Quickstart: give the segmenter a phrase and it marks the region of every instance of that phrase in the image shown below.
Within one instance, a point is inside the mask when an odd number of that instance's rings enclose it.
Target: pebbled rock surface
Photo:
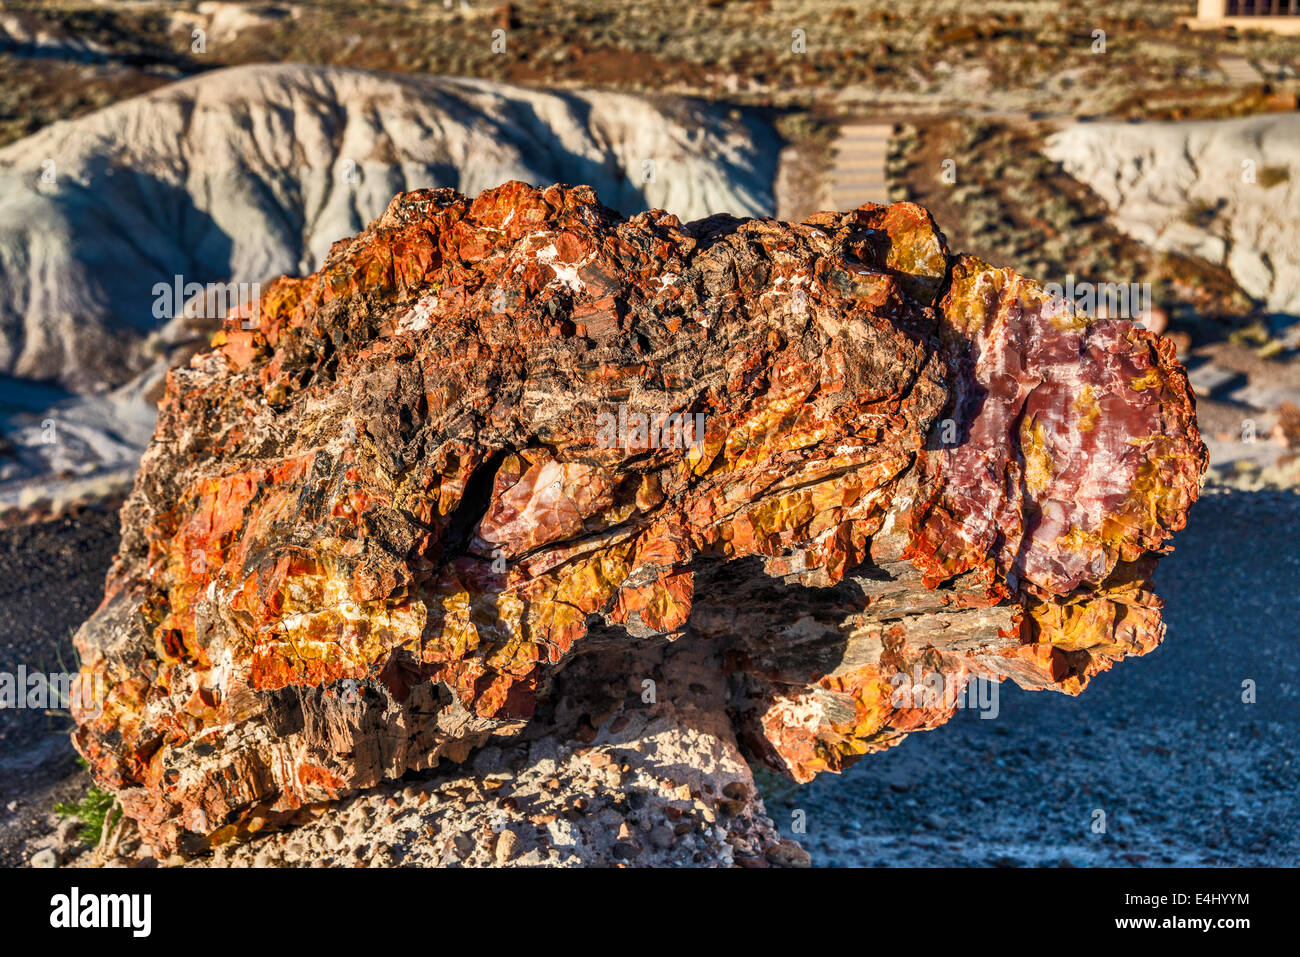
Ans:
[[[338,802],[306,805],[291,819],[294,827],[251,834],[248,841],[219,843],[212,854],[184,858],[130,830],[108,855],[88,849],[79,863],[124,866],[384,867],[389,866],[689,866],[808,867],[811,857],[794,841],[782,838],[765,812],[752,773],[740,753],[722,705],[720,673],[694,669],[673,676],[671,700],[645,701],[641,681],[599,671],[599,657],[584,656],[552,687],[551,707],[522,733],[480,749],[466,763],[406,775]],[[597,729],[583,719],[595,688],[604,703]],[[656,663],[633,653],[622,659],[634,671],[649,671]]]
[[[1078,694],[1094,674],[1157,645],[1164,631],[1149,575],[1196,496],[1205,461],[1186,378],[1169,343],[1125,321],[1091,321],[1048,299],[1036,283],[949,250],[927,212],[909,203],[816,215],[801,225],[718,216],[688,224],[658,210],[623,219],[586,188],[508,184],[468,199],[448,189],[400,194],[362,235],[336,243],[318,274],[277,280],[254,306],[232,313],[210,349],[170,374],[154,438],[123,514],[123,540],[101,608],[77,635],[86,686],[103,688],[102,705],[81,710],[74,742],[153,847],[199,851],[301,818],[305,810],[510,737],[583,741],[622,706],[610,683],[639,687],[647,705],[725,716],[743,754],[803,782],[952,717],[955,697],[974,677]]]

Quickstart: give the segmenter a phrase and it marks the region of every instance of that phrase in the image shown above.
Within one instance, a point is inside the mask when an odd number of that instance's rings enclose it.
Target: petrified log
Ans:
[[[541,707],[558,736],[593,730],[616,705],[601,691],[557,714],[550,691],[572,661],[643,692],[643,707],[698,698],[729,717],[748,756],[803,781],[947,720],[956,705],[897,694],[921,669],[954,690],[977,676],[1077,694],[1094,674],[1162,639],[1160,603],[1148,584],[1156,556],[1184,521],[1206,461],[1185,376],[1170,344],[1128,321],[1092,321],[1048,299],[1038,284],[949,250],[927,212],[911,203],[818,215],[802,224],[714,217],[686,225],[658,210],[622,220],[584,187],[533,188],[514,182],[469,199],[447,189],[401,194],[362,235],[336,243],[319,274],[272,283],[256,306],[230,316],[210,349],[170,375],[155,436],[123,514],[123,539],[102,606],[75,638],[87,673],[105,684],[103,709],[81,712],[75,744],[153,843],[201,848],[443,758],[459,761],[491,737],[518,734]]]

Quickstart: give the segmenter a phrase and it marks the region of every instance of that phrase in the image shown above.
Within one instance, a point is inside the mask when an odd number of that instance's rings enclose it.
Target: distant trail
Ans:
[[[836,210],[845,210],[855,208],[866,202],[885,204],[889,202],[886,169],[889,142],[895,131],[895,124],[852,121],[840,127],[839,136],[833,146],[833,160],[827,183],[829,194],[829,207]]]
[[[1263,82],[1264,78],[1251,62],[1242,57],[1236,56],[1219,57],[1218,66],[1220,71],[1228,82],[1235,85],[1254,85]]]

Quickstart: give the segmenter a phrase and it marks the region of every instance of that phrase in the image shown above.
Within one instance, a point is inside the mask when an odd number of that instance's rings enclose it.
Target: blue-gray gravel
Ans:
[[[801,788],[772,787],[767,810],[784,834],[795,836],[811,852],[814,866],[1295,866],[1300,853],[1297,831],[1296,752],[1300,738],[1296,600],[1300,577],[1300,496],[1290,493],[1207,492],[1156,573],[1157,590],[1166,601],[1167,638],[1161,647],[1142,659],[1129,659],[1097,678],[1079,698],[1001,685],[998,717],[987,721],[969,709],[935,731],[912,735],[892,751],[866,757],[842,776],[824,775]],[[1257,703],[1243,703],[1243,681],[1254,681]],[[802,809],[805,833],[792,833]]]

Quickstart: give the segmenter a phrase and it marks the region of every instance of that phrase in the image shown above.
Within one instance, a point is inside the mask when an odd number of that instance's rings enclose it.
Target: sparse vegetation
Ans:
[[[1290,172],[1289,168],[1280,166],[1270,166],[1259,170],[1257,176],[1257,182],[1265,188],[1270,188],[1290,180]]]
[[[59,56],[43,50],[38,66],[54,80],[44,85],[24,77],[32,61],[5,52],[6,102],[0,104],[0,142],[189,73],[252,62],[303,62],[399,72],[462,75],[520,82],[694,94],[760,105],[814,107],[835,100],[837,109],[907,112],[926,105],[952,112],[990,110],[1157,117],[1226,116],[1296,107],[1294,40],[1265,33],[1200,32],[1181,29],[1178,19],[1193,12],[1191,0],[1120,0],[1100,8],[1041,0],[1010,5],[996,0],[940,0],[920,10],[888,0],[864,0],[852,6],[809,0],[729,0],[706,4],[572,0],[466,4],[307,0],[278,4],[79,0],[7,0],[5,10],[56,42],[62,38],[93,43],[92,51]],[[1216,68],[1223,55],[1261,64],[1257,82],[1230,79]],[[1094,30],[1106,31],[1106,52],[1094,52]],[[493,45],[493,30],[503,30],[504,50]],[[195,50],[195,29],[204,30],[203,50]]]
[[[79,836],[80,840],[87,845],[94,846],[100,843],[105,827],[111,823],[109,816],[113,809],[115,799],[113,794],[102,790],[92,783],[82,797],[74,805],[61,802],[55,805],[54,811],[61,817],[77,819],[81,825]],[[84,768],[90,767],[85,760],[79,758],[78,763]],[[120,816],[120,810],[112,816],[112,821],[116,821]]]

